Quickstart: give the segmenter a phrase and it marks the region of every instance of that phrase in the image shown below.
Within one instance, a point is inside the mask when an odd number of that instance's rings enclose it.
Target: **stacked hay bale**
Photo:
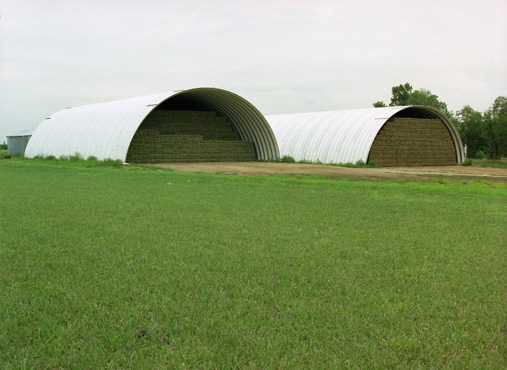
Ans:
[[[377,135],[370,150],[368,161],[375,161],[381,166],[447,166],[456,164],[456,155],[454,145],[449,133],[440,119],[426,119],[393,117],[384,125]]]
[[[143,122],[136,133],[131,143],[127,156],[127,162],[140,163],[185,162],[241,161],[255,161],[255,150],[252,142],[240,141],[239,135],[234,130],[226,118],[217,116],[215,112],[205,111],[185,111],[155,110]]]

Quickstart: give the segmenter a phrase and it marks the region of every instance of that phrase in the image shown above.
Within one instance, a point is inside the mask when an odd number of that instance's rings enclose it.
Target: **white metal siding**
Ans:
[[[278,146],[274,135],[264,116],[250,103],[241,97],[229,91],[213,88],[197,88],[188,90],[107,102],[66,109],[57,112],[46,119],[36,128],[25,152],[25,157],[33,157],[37,155],[53,155],[57,156],[79,154],[86,158],[91,155],[95,156],[99,159],[111,158],[125,161],[130,144],[135,133],[142,122],[150,112],[163,102],[175,96],[184,94],[196,102],[228,118],[231,123],[237,130],[242,140],[252,141],[256,150],[257,158],[262,160],[277,159],[279,155]]]
[[[30,139],[33,132],[32,130],[26,130],[15,134],[7,136],[8,148],[8,155],[20,154],[24,155],[28,143]]]
[[[464,159],[463,146],[457,130],[449,119],[441,112],[433,108],[421,106],[412,106],[410,107],[391,107],[323,112],[279,115],[274,115],[266,117],[277,139],[281,156],[288,155],[293,157],[298,161],[303,160],[326,163],[345,163],[350,162],[354,163],[360,160],[367,161],[370,149],[377,134],[384,124],[395,114],[409,108],[418,116],[422,118],[440,118],[448,130],[454,143],[457,157],[457,163],[462,163]]]

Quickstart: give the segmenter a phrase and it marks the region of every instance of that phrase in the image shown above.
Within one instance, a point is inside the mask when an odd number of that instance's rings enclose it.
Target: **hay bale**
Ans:
[[[153,163],[158,162],[191,162],[214,161],[255,161],[255,149],[253,143],[240,141],[238,133],[234,131],[230,123],[223,117],[217,116],[215,112],[192,111],[158,111],[154,110],[143,122],[134,136],[127,155],[127,162]]]
[[[449,134],[442,121],[437,119],[403,118],[395,117],[388,121],[378,133],[372,145],[369,155],[369,160],[373,160],[382,166],[416,166],[451,165],[456,165],[456,156],[453,142]]]

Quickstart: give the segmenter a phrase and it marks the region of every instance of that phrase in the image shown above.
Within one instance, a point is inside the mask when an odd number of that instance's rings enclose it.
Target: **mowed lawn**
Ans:
[[[298,369],[397,369],[498,369],[507,367],[507,188],[505,184],[445,182],[370,182],[309,177],[187,174],[142,169],[82,168],[46,161],[0,161],[0,369]]]

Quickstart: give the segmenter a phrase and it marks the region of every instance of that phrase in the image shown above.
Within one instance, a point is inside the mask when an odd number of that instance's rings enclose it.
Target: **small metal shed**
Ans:
[[[24,155],[28,143],[32,135],[33,130],[25,130],[18,133],[11,135],[7,135],[8,149],[8,154],[11,155],[20,154]]]

